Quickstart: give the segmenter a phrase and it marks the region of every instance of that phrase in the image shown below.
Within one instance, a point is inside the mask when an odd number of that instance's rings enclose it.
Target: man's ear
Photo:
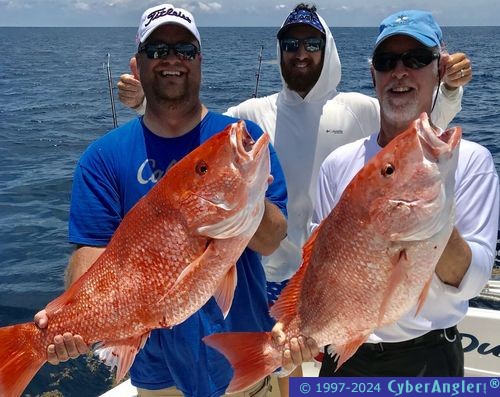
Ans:
[[[375,73],[373,66],[370,66],[370,71],[372,79],[373,87],[376,88],[376,84]]]

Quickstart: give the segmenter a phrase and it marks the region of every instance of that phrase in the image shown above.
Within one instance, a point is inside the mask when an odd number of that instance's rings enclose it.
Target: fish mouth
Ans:
[[[269,143],[270,139],[269,135],[266,132],[255,141],[250,135],[243,120],[241,120],[232,125],[230,136],[230,142],[236,156],[237,163],[246,163],[251,162],[260,157]]]
[[[207,226],[202,226],[197,229],[199,233],[208,237],[220,239],[229,238],[246,234],[253,235],[264,212],[264,199],[268,184],[269,168],[270,163],[268,153],[270,138],[266,132],[255,141],[248,132],[244,121],[241,120],[232,124],[229,134],[230,143],[234,156],[233,166],[241,173],[241,177],[245,182],[246,188],[245,192],[247,203],[243,208],[239,208],[241,203],[237,202],[230,204],[224,201],[222,197],[218,200],[204,200],[228,213],[226,218],[215,224]],[[231,211],[235,213],[229,215]]]
[[[422,113],[416,121],[415,125],[418,137],[426,158],[434,162],[438,162],[442,159],[450,159],[455,149],[458,145],[461,139],[462,133],[460,127],[455,127],[448,129],[445,131],[435,130],[430,124],[428,117],[426,113]]]

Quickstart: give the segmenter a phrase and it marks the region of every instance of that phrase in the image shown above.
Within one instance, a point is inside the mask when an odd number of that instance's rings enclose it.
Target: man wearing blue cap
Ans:
[[[334,358],[325,354],[319,376],[464,376],[464,357],[460,335],[456,326],[465,315],[468,307],[468,300],[478,295],[488,280],[494,263],[499,211],[499,189],[498,178],[491,154],[484,147],[463,139],[459,148],[458,165],[455,175],[455,191],[456,211],[455,228],[437,265],[427,298],[420,311],[415,307],[394,324],[376,329],[349,360],[337,370]],[[404,130],[423,112],[430,113],[435,101],[435,93],[443,77],[443,69],[440,63],[440,53],[442,49],[442,31],[429,12],[410,10],[391,15],[382,22],[373,54],[371,71],[380,107],[380,130],[370,136],[341,147],[330,154],[323,163],[318,177],[318,192],[314,208],[313,223],[320,223],[335,206],[345,187],[366,162]]]

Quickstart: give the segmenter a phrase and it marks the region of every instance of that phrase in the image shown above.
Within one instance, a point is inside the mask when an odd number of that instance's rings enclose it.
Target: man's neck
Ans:
[[[181,136],[187,133],[197,126],[205,116],[209,110],[199,101],[191,107],[172,107],[164,106],[159,109],[150,107],[148,102],[143,120],[148,129],[157,135],[163,137],[176,137]]]
[[[380,147],[384,147],[393,139],[402,132],[406,130],[411,124],[411,121],[407,122],[396,123],[392,122],[387,122],[382,116],[381,121],[381,127],[377,138],[377,142]]]
[[[381,128],[377,138],[377,142],[380,147],[384,147],[393,139],[400,134],[405,131],[411,126],[413,121],[410,121],[406,123],[396,124],[384,122],[384,120],[381,120]],[[429,118],[430,125],[433,129],[437,128]]]

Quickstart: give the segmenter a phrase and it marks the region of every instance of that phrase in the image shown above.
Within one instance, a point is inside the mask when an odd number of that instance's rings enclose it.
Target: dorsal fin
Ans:
[[[297,312],[297,301],[301,292],[303,280],[310,262],[316,238],[321,227],[321,225],[315,229],[303,247],[302,256],[302,263],[300,267],[283,290],[275,304],[271,307],[270,312],[273,317],[282,321],[283,322],[288,322],[288,319],[294,317]]]

